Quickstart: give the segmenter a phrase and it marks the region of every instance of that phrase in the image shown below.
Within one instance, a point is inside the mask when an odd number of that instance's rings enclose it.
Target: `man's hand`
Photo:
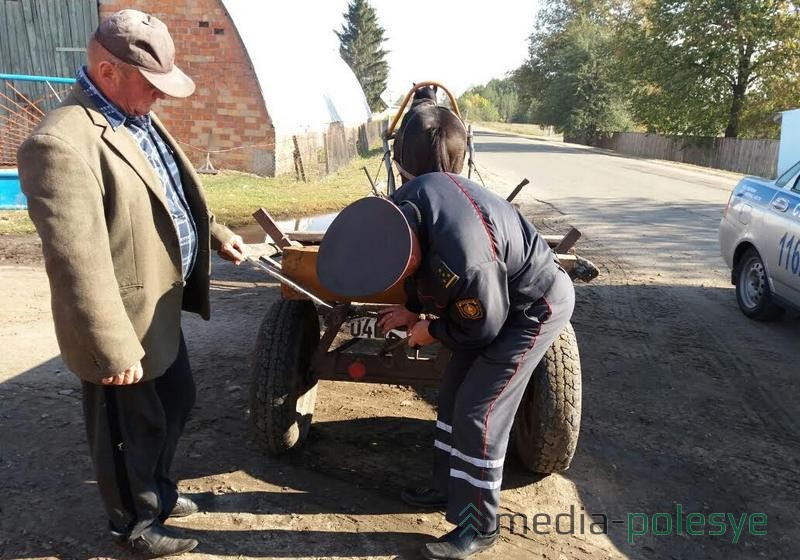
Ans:
[[[228,242],[224,243],[218,251],[219,256],[226,260],[230,261],[237,265],[246,260],[246,250],[245,245],[240,235],[234,235]]]
[[[420,320],[413,325],[409,332],[408,345],[413,348],[415,347],[424,346],[434,343],[436,339],[430,335],[429,330],[430,321],[426,320]]]
[[[142,379],[143,371],[140,361],[121,372],[113,376],[102,379],[102,383],[105,385],[129,385],[137,383]]]
[[[388,332],[393,329],[400,327],[409,329],[420,320],[418,314],[412,312],[401,305],[393,305],[379,311],[380,317],[377,324],[380,329],[384,332]]]

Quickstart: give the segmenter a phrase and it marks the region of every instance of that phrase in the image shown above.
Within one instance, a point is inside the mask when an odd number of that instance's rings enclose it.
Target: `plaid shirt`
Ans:
[[[191,272],[196,258],[197,248],[197,230],[184,194],[179,169],[173,152],[154,127],[149,115],[139,116],[128,116],[113,104],[94,86],[83,67],[79,72],[77,77],[78,83],[85,93],[95,104],[97,108],[106,118],[114,131],[122,125],[131,133],[159,178],[165,190],[168,206],[180,244],[183,280],[186,280]]]

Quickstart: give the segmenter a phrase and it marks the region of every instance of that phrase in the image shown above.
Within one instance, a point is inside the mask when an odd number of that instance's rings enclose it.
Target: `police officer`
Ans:
[[[411,347],[425,345],[438,341],[453,352],[441,385],[434,445],[434,473],[431,487],[404,490],[400,498],[414,507],[446,508],[446,519],[457,528],[422,549],[423,557],[441,559],[464,558],[492,546],[499,536],[497,514],[505,454],[514,417],[533,370],[570,319],[574,305],[574,286],[543,238],[512,204],[490,191],[462,177],[446,173],[428,173],[408,182],[388,200],[375,197],[358,200],[339,214],[324,237],[318,257],[318,274],[323,284],[333,292],[355,298],[380,292],[403,280],[407,299],[405,305],[386,308],[379,322],[382,329],[407,328]],[[435,315],[433,319],[421,318],[420,313]]]

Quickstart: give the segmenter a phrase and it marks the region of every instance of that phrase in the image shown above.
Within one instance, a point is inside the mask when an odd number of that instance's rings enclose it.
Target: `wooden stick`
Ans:
[[[531,182],[525,177],[515,188],[509,195],[506,200],[509,202],[513,201],[522,189],[524,187]]]
[[[280,229],[277,224],[268,212],[263,208],[261,208],[252,214],[253,217],[281,250],[288,246],[292,246],[292,242]]]
[[[580,238],[582,234],[580,231],[573,227],[564,237],[560,243],[555,247],[553,249],[554,252],[558,254],[565,253],[571,249]]]

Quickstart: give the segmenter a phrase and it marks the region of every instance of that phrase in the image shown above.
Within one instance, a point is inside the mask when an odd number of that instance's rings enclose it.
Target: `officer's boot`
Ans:
[[[459,526],[435,542],[426,544],[421,551],[424,558],[435,560],[461,560],[487,549],[495,543],[499,536],[499,527],[489,533],[482,533],[471,527],[463,527]]]

